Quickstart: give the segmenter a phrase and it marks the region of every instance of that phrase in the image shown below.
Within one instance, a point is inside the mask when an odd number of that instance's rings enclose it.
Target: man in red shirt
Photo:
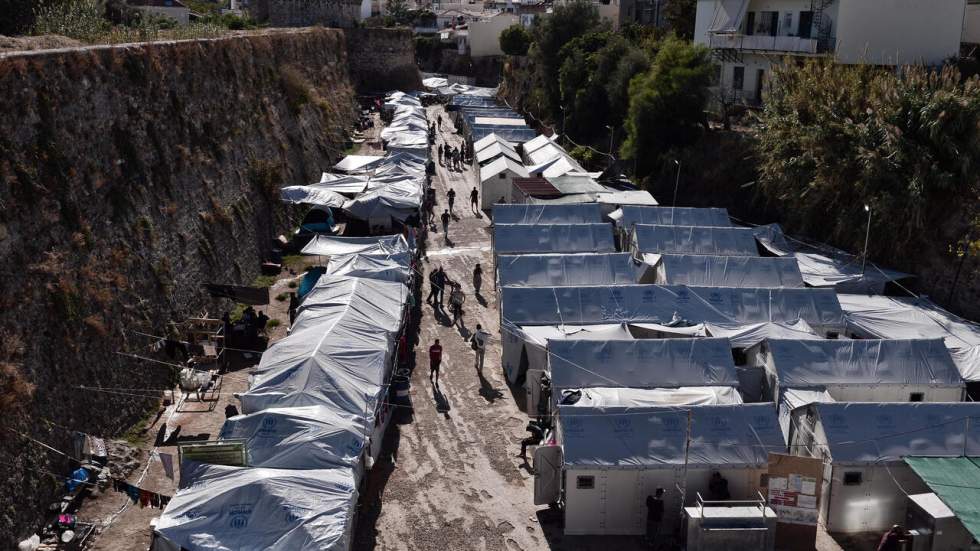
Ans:
[[[438,338],[436,339],[433,345],[429,347],[430,367],[430,381],[434,381],[434,385],[438,388],[438,380],[439,372],[442,356],[442,347]]]

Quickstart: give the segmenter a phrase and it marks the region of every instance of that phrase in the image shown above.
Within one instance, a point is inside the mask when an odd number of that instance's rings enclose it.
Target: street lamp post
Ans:
[[[614,141],[615,127],[608,125],[605,126],[610,132],[610,137],[609,156],[613,159],[613,151]]]
[[[681,162],[675,159],[673,162],[677,167],[673,197],[672,206],[676,206],[676,198],[678,190],[680,174],[681,172]]]
[[[867,258],[867,253],[869,240],[871,219],[872,215],[872,211],[869,205],[864,205],[864,209],[868,214],[865,242],[864,243],[864,251],[862,257],[862,277],[865,273],[866,264]]]

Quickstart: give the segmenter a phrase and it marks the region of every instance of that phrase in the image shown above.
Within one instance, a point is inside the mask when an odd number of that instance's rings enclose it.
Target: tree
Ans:
[[[758,134],[760,192],[793,213],[792,229],[855,250],[863,250],[865,205],[872,207],[875,234],[889,237],[872,241],[869,249],[898,260],[900,265],[908,265],[909,252],[918,247],[935,252],[975,232],[980,178],[980,78],[963,79],[956,69],[948,66],[939,71],[905,66],[900,73],[862,65],[852,66],[814,60],[801,64],[785,64],[774,68]]]
[[[561,117],[561,100],[557,76],[563,60],[559,54],[562,47],[575,38],[594,30],[601,25],[597,8],[588,0],[573,0],[572,2],[556,5],[551,15],[537,20],[533,32],[535,38],[530,54],[537,70],[547,108],[553,120]]]
[[[532,39],[530,33],[520,24],[514,24],[504,29],[499,38],[501,49],[506,55],[521,56],[527,55]]]
[[[696,15],[696,0],[670,0],[663,6],[663,17],[668,27],[679,37],[689,40],[693,39]]]
[[[635,159],[638,175],[648,175],[668,150],[692,144],[700,135],[705,119],[704,109],[706,105],[713,68],[708,50],[704,47],[690,44],[675,37],[668,37],[662,44],[649,70],[637,76],[631,81],[629,89],[629,107],[626,122],[627,137],[620,151],[625,158]]]

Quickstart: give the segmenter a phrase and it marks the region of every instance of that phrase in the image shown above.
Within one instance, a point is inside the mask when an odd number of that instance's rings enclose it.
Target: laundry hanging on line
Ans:
[[[164,509],[171,499],[172,496],[167,496],[154,492],[140,488],[125,481],[125,480],[112,478],[113,491],[127,494],[133,504],[138,503],[141,508],[148,507]]]

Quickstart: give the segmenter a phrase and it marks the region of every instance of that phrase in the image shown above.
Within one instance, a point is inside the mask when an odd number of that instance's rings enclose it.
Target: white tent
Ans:
[[[562,390],[557,403],[562,407],[635,407],[680,406],[727,405],[744,403],[735,386],[700,386],[698,387],[660,388],[641,389],[635,388],[596,387],[581,389],[572,389]]]
[[[392,226],[391,220],[403,222],[408,218],[419,213],[422,202],[422,188],[416,180],[411,178],[405,178],[396,181],[392,181],[383,186],[361,194],[355,198],[344,203],[343,208],[351,217],[368,222],[372,227],[381,226],[389,230]]]
[[[802,340],[823,339],[802,319],[792,323],[778,323],[766,322],[750,324],[726,323],[706,323],[704,327],[708,335],[715,337],[728,338],[733,348],[748,348],[754,346],[767,339],[789,339]]]
[[[350,197],[354,196],[365,191],[367,187],[370,177],[367,175],[346,175],[324,172],[319,183],[308,186],[304,186],[330,191]]]
[[[340,208],[348,199],[339,193],[320,187],[316,184],[307,186],[291,186],[280,188],[280,199],[285,202],[295,204],[306,204],[324,207]]]
[[[890,340],[794,340],[770,339],[749,352],[750,364],[766,368],[772,400],[777,400],[780,389],[795,388],[824,388],[838,401],[894,402],[917,401],[940,402],[954,402],[962,400],[965,386],[946,348],[940,339]]]
[[[948,312],[926,298],[913,298],[840,294],[839,299],[844,312],[848,332],[860,337],[889,339],[928,338],[941,338],[950,352],[963,378],[972,382],[980,381],[980,325]]]
[[[716,287],[740,287],[773,288],[792,287],[801,288],[805,286],[797,263],[794,259],[768,257],[659,254],[643,254],[645,263],[656,266],[656,283],[664,285],[686,285]]]
[[[585,253],[616,252],[614,240],[610,224],[598,224],[543,224],[539,225],[521,224],[494,224],[493,243],[495,254],[546,253]]]
[[[633,206],[625,205],[612,215],[617,221],[617,225],[626,230],[630,229],[634,224],[649,225],[667,225],[713,227],[730,227],[731,223],[726,209],[722,208],[669,207],[663,206]]]
[[[383,156],[363,155],[347,155],[332,168],[335,170],[351,174],[368,172],[375,168],[381,163],[384,158]]]
[[[557,340],[548,342],[549,369],[556,398],[560,389],[576,389],[590,387],[615,387],[640,388],[703,386],[738,386],[738,378],[728,340],[721,338],[697,338],[693,339],[655,339],[599,341],[595,340]]]
[[[553,138],[543,135],[538,135],[538,136],[524,143],[523,147],[525,154],[529,154],[541,148],[553,143]]]
[[[501,314],[503,321],[518,325],[596,324],[607,323],[653,323],[677,325],[693,325],[704,322],[748,324],[768,322],[787,324],[802,319],[819,334],[843,329],[843,316],[835,292],[830,289],[775,289],[719,288],[647,285],[627,285],[623,286],[559,287],[502,287]]]
[[[497,144],[506,149],[516,152],[514,144],[505,140],[496,134],[495,133],[491,133],[486,136],[478,140],[473,143],[473,150],[478,153],[491,145]]]
[[[336,276],[347,276],[361,278],[368,278],[407,283],[411,278],[411,253],[406,251],[394,253],[356,253],[331,256],[327,265],[326,273]]]
[[[521,165],[522,161],[519,155],[511,148],[498,142],[496,142],[475,153],[478,165],[484,165],[500,157],[505,157],[511,159],[515,163]]]
[[[328,469],[338,467],[352,468],[355,478],[359,477],[362,450],[365,443],[365,435],[353,416],[321,405],[303,407],[271,408],[247,415],[238,415],[227,419],[221,429],[220,439],[244,439],[248,456],[248,466],[285,469]]]
[[[632,227],[631,244],[632,250],[637,253],[684,254],[733,256],[758,256],[758,250],[753,231],[747,228],[737,228],[654,225],[636,225]]]
[[[837,401],[825,390],[819,389],[799,389],[791,388],[784,390],[781,394],[778,408],[778,412],[780,427],[783,433],[785,441],[789,444],[790,432],[790,427],[792,423],[792,414],[797,408],[814,403],[829,403]]]
[[[644,275],[651,266],[637,261],[628,253],[608,253],[594,254],[552,254],[500,255],[497,260],[498,286],[560,286],[632,284],[641,283]]]
[[[182,486],[161,515],[155,529],[157,537],[153,548],[158,551],[200,550],[217,551],[231,551],[245,549],[281,549],[319,551],[344,551],[350,548],[357,497],[357,491],[350,469],[340,468],[321,470],[293,470],[232,467],[185,462],[181,467]]]
[[[830,463],[830,474],[824,477],[821,505],[821,521],[829,532],[849,533],[862,532],[881,532],[906,519],[907,495],[930,491],[902,459],[909,456],[959,457],[980,455],[980,403],[906,403],[814,403],[797,408],[792,413],[789,442],[796,454],[818,457]]]
[[[296,319],[290,329],[291,335],[309,327],[317,328],[323,319],[332,323],[336,320],[351,326],[370,323],[371,330],[395,333],[400,328],[403,314],[402,307],[407,299],[407,287],[401,283],[379,279],[324,274],[304,297],[297,311]],[[327,326],[327,330],[338,328]]]
[[[404,252],[409,252],[409,246],[404,236],[400,234],[381,236],[357,237],[340,237],[318,234],[301,250],[301,254],[310,255],[328,256],[337,255],[346,255],[358,253],[367,254],[394,254]]]
[[[603,223],[601,206],[594,204],[537,205],[529,204],[495,204],[492,211],[494,224],[568,224],[591,223]]]
[[[707,496],[711,474],[718,471],[726,478],[732,499],[754,499],[761,486],[761,476],[768,470],[768,452],[785,452],[785,447],[772,404],[736,404],[730,405],[636,407],[590,407],[560,406],[558,417],[558,443],[562,446],[565,496],[565,534],[643,534],[645,527],[645,497],[664,487],[665,514],[661,527],[664,532],[673,531],[681,508],[681,489],[686,490],[685,506],[694,504],[698,492]],[[544,472],[548,467],[535,461],[535,470]]]

